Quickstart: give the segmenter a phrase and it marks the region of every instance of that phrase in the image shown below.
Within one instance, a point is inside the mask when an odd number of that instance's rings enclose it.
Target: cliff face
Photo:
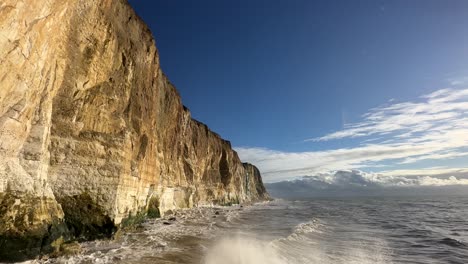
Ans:
[[[34,1],[29,0],[4,0],[0,4],[0,131],[0,259],[13,258],[19,254],[34,255],[42,251],[50,251],[67,233],[88,238],[110,233],[125,218],[149,210],[159,210],[163,213],[168,210],[210,204],[226,204],[266,199],[268,195],[263,186],[259,172],[252,164],[242,164],[229,142],[222,139],[203,124],[191,119],[190,113],[182,104],[179,94],[161,71],[158,54],[151,33],[125,0],[103,0],[99,1],[67,0]]]

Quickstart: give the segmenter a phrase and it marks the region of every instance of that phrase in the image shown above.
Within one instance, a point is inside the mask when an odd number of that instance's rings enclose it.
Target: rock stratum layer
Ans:
[[[2,260],[17,260],[56,250],[60,243],[72,237],[88,239],[111,234],[124,219],[149,211],[163,213],[173,209],[213,204],[227,204],[248,202],[268,198],[258,170],[252,165],[242,163],[230,144],[208,129],[206,125],[192,119],[189,110],[182,105],[178,92],[161,71],[158,54],[151,32],[125,0],[50,0],[46,1],[24,0],[2,0],[0,5],[0,256]]]

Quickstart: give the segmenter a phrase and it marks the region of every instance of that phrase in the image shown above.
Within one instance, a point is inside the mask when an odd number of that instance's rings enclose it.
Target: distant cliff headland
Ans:
[[[84,1],[80,0],[21,1],[5,0],[0,3],[0,254],[0,260],[20,260],[59,250],[62,243],[74,239],[92,239],[109,236],[126,220],[149,213],[155,216],[174,209],[215,204],[246,203],[269,198],[259,172],[252,164],[242,163],[230,144],[203,124],[192,119],[189,111],[183,105],[177,91],[161,71],[158,54],[151,32],[125,0]]]

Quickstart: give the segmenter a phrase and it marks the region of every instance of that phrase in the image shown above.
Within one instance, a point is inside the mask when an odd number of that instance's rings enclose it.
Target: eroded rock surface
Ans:
[[[125,0],[54,0],[44,1],[22,0],[2,0],[0,4],[0,110],[0,259],[12,258],[20,252],[27,257],[46,251],[50,251],[69,235],[86,239],[111,234],[122,220],[148,210],[156,210],[163,214],[169,210],[200,205],[242,203],[268,198],[258,171],[253,165],[242,164],[229,142],[209,130],[207,126],[192,119],[189,111],[182,104],[178,92],[161,71],[155,42],[148,28],[137,16]]]

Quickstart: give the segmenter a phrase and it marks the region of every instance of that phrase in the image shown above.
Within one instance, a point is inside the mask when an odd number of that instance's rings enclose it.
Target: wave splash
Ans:
[[[210,249],[207,254],[204,263],[207,264],[217,264],[221,263],[226,264],[284,264],[288,262],[281,258],[271,243],[259,240],[237,236],[236,237],[223,239],[217,242],[215,246]]]
[[[392,263],[384,249],[386,245],[373,244],[371,248],[368,248],[355,242],[350,244],[351,241],[330,244],[330,239],[327,239],[327,226],[317,220],[312,220],[297,225],[289,236],[277,239],[271,241],[259,239],[251,233],[251,236],[241,233],[229,238],[218,240],[213,247],[208,250],[203,263],[208,264],[298,264],[308,263],[312,264],[316,263],[325,264],[387,264]]]

